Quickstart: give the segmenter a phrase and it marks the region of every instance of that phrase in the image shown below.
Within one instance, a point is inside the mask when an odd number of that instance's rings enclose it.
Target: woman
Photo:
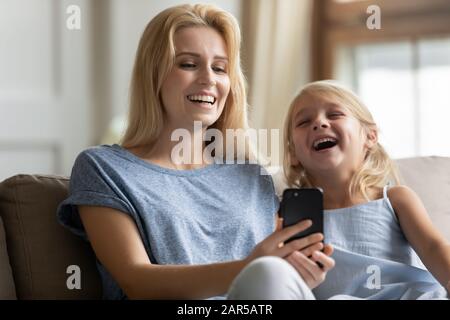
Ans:
[[[306,221],[272,234],[278,205],[270,176],[260,174],[260,166],[250,164],[220,164],[219,153],[213,158],[203,157],[205,131],[213,128],[225,134],[225,129],[242,129],[247,127],[246,98],[243,74],[240,68],[240,34],[237,22],[231,15],[218,8],[207,5],[184,5],[166,9],[150,21],[141,38],[137,52],[132,79],[129,124],[121,145],[93,147],[78,155],[72,172],[69,198],[62,203],[58,211],[59,221],[78,234],[89,239],[98,259],[98,267],[103,281],[104,297],[110,299],[133,298],[206,298],[226,295],[232,281],[244,266],[259,257],[273,255],[302,263],[294,252],[301,250],[303,258],[323,248],[322,235],[316,234],[283,246],[278,245],[294,234],[309,227]],[[175,129],[190,133],[182,144],[189,146],[182,151],[201,161],[181,162],[174,155],[175,142],[171,138]],[[326,254],[321,254],[320,261],[326,267],[313,269],[319,280],[334,263]]]

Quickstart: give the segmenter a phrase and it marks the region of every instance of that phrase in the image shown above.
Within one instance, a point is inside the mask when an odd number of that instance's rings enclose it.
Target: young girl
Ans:
[[[321,187],[324,197],[324,241],[333,245],[335,249],[333,256],[337,266],[328,273],[327,280],[313,291],[317,299],[341,298],[392,299],[424,299],[448,297],[450,286],[450,244],[432,224],[420,199],[410,188],[399,184],[398,174],[393,162],[378,141],[378,129],[369,111],[353,93],[330,81],[320,81],[309,84],[303,88],[291,104],[285,124],[285,150],[284,169],[288,184],[292,187]],[[423,268],[422,261],[434,277]]]

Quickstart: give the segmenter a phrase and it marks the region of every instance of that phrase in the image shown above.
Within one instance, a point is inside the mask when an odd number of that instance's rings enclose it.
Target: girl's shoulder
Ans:
[[[394,210],[398,214],[402,212],[408,212],[411,210],[405,210],[413,207],[423,206],[422,202],[417,194],[410,187],[403,185],[397,185],[388,189],[387,194]]]
[[[417,196],[415,192],[409,187],[405,185],[396,185],[391,187],[387,189],[387,194],[391,202],[401,202],[407,200],[411,197],[413,196]]]

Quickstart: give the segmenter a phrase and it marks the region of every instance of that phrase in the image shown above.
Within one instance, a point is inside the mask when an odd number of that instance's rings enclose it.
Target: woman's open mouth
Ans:
[[[187,98],[189,101],[194,103],[197,104],[202,107],[210,108],[215,104],[217,99],[215,97],[208,95],[191,95],[187,96]]]

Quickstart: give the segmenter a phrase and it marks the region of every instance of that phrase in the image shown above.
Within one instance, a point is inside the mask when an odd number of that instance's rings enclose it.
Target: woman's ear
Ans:
[[[369,129],[369,130],[366,136],[367,138],[366,142],[366,146],[369,150],[370,149],[378,143],[378,133],[376,129]]]

